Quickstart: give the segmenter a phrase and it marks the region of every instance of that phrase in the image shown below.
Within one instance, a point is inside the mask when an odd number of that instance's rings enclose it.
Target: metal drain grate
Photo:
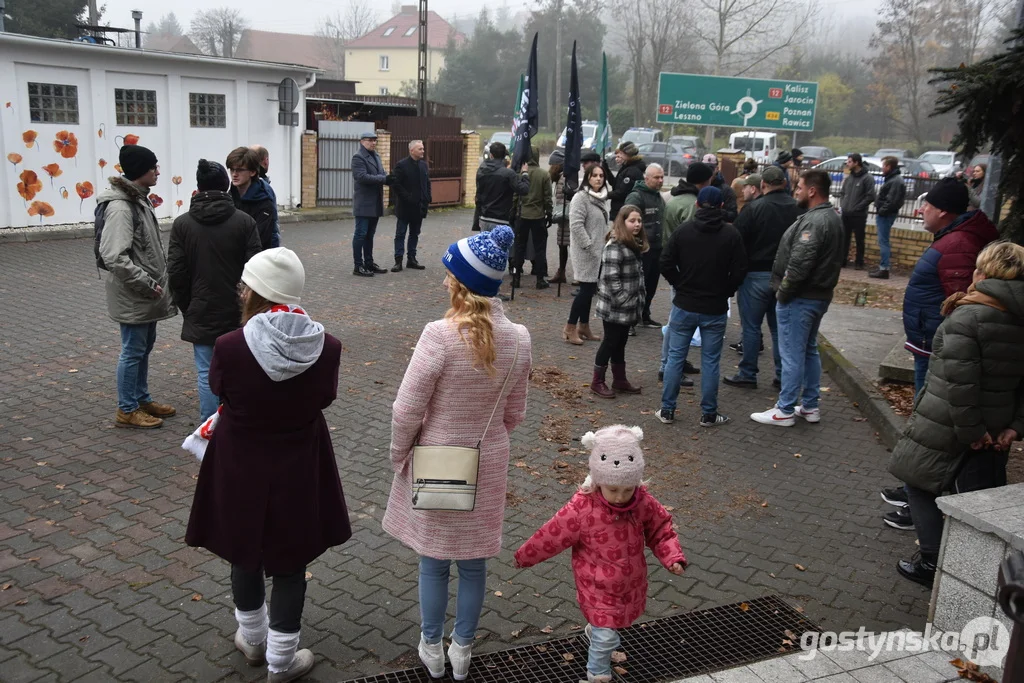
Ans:
[[[622,648],[629,658],[621,665],[628,673],[619,679],[633,683],[658,683],[737,666],[798,650],[800,637],[806,631],[820,632],[817,626],[778,597],[769,596],[740,603],[645,622],[620,631]],[[578,636],[473,656],[468,680],[474,683],[528,682],[533,683],[575,683],[586,679],[587,639],[582,633]],[[425,669],[420,667],[354,680],[349,683],[433,683]],[[786,630],[796,637],[788,637]]]

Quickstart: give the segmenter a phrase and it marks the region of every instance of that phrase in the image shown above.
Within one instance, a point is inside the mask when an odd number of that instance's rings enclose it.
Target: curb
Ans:
[[[819,333],[818,345],[823,368],[851,399],[876,430],[883,443],[890,449],[894,447],[900,438],[905,424],[903,420],[893,412],[885,398],[860,370],[847,360],[837,348],[833,346],[823,334]]]

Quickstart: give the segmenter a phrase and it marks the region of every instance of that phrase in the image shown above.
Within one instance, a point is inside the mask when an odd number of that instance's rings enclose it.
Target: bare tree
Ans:
[[[377,12],[369,0],[349,0],[344,10],[339,10],[332,14],[322,17],[315,33],[318,39],[318,47],[324,57],[333,68],[334,75],[340,78],[344,78],[345,56],[345,44],[366,34],[378,25],[379,19]]]
[[[190,36],[199,48],[208,54],[226,57],[233,57],[237,48],[242,32],[249,27],[249,23],[241,14],[239,10],[226,7],[198,11],[190,24]]]

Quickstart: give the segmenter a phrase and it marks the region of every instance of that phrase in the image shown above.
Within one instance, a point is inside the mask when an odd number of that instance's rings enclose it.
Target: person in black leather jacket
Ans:
[[[518,195],[525,195],[529,192],[530,184],[525,163],[518,173],[506,166],[507,149],[503,143],[495,142],[490,145],[489,150],[491,158],[483,162],[478,169],[476,178],[477,188],[475,201],[480,222],[486,230],[496,225],[510,225],[513,219],[514,197]]]
[[[621,143],[615,152],[616,160],[620,166],[618,174],[612,174],[605,162],[605,177],[611,179],[612,189],[609,194],[610,204],[610,217],[616,217],[620,209],[625,203],[626,198],[634,189],[636,183],[642,181],[646,170],[646,163],[639,154],[637,146],[632,142],[626,141]]]

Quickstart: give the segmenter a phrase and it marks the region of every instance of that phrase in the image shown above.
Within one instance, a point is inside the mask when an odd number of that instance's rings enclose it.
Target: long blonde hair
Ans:
[[[491,318],[492,307],[490,301],[485,297],[471,292],[459,280],[449,273],[447,277],[451,306],[445,313],[445,318],[455,324],[463,340],[474,355],[474,367],[482,367],[492,378],[496,373],[495,365],[496,355],[493,325]]]

